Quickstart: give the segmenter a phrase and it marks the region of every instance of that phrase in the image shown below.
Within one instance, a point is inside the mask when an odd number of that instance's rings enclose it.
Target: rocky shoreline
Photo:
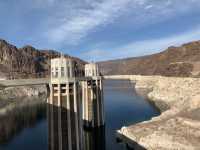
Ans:
[[[22,104],[30,101],[38,101],[45,102],[45,101],[47,97],[47,91],[46,86],[42,86],[40,85],[41,86],[37,86],[15,87],[11,87],[3,89],[0,90],[0,114],[7,111],[8,110],[12,109],[17,104]]]
[[[122,136],[132,141],[129,145],[135,149],[166,150],[200,150],[200,86],[200,78],[178,78],[172,77],[150,76],[130,76],[129,79],[135,83],[135,89],[139,92],[143,89],[147,90],[147,95],[148,99],[156,105],[161,111],[161,115],[157,117],[152,118],[151,120],[127,127],[123,127],[117,132]]]

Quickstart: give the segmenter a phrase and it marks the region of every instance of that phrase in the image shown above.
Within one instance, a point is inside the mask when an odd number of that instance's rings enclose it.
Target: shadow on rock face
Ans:
[[[116,136],[116,141],[119,143],[125,144],[125,145],[127,149],[128,150],[147,150],[147,149],[143,147],[143,146],[132,140],[131,140],[125,136],[121,134],[117,133]]]

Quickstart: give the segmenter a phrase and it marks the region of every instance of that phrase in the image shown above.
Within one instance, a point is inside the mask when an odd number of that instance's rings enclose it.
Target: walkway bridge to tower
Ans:
[[[0,87],[5,87],[3,88],[10,87],[25,86],[39,85],[43,85],[51,83],[50,82],[50,78],[37,78],[33,79],[23,79],[7,80],[0,80]]]

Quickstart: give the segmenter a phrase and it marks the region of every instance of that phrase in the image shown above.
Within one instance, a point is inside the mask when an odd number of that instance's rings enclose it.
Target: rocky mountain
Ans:
[[[103,74],[109,75],[122,74],[148,75],[154,75],[175,76],[185,77],[192,76],[199,76],[200,74],[200,41],[194,41],[196,42],[191,42],[183,45],[179,47],[170,47],[166,50],[162,52],[156,54],[140,57],[131,58],[114,60],[102,62],[99,62],[99,64]]]
[[[4,40],[0,40],[0,78],[20,78],[41,77],[45,77],[49,75],[50,65],[50,59],[53,58],[58,57],[60,56],[59,52],[52,50],[39,50],[31,46],[26,46],[22,48],[17,48],[17,47],[10,44]],[[65,57],[69,57],[73,59],[79,64],[81,65],[85,63],[85,62],[77,58],[69,56],[70,55],[65,55]]]

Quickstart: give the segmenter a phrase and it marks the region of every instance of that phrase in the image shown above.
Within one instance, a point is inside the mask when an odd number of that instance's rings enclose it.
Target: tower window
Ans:
[[[61,77],[64,77],[64,67],[61,67]]]

